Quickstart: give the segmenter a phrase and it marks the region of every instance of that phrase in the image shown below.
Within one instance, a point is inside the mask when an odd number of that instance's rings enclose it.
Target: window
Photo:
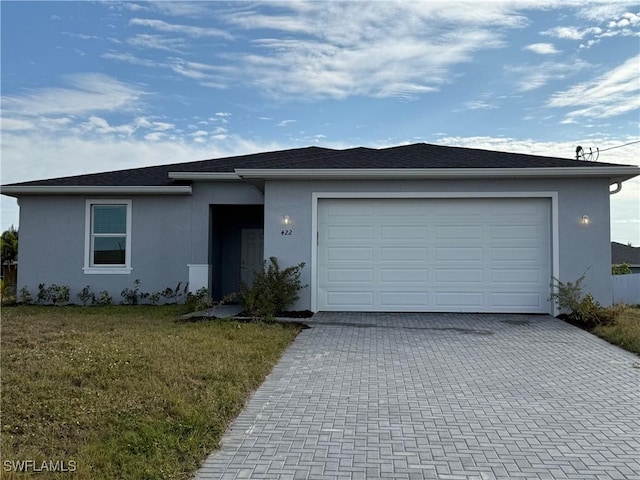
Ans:
[[[86,207],[85,262],[84,273],[131,273],[131,238],[131,200],[88,200]]]

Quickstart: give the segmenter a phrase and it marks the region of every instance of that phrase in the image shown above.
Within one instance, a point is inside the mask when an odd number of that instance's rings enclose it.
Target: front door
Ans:
[[[253,281],[256,272],[262,270],[264,260],[263,229],[241,229],[241,281],[247,285],[251,285]]]

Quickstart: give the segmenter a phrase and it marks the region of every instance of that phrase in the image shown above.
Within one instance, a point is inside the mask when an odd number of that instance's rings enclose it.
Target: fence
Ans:
[[[612,276],[613,296],[613,303],[623,303],[631,305],[640,304],[640,273],[635,274],[615,275]]]

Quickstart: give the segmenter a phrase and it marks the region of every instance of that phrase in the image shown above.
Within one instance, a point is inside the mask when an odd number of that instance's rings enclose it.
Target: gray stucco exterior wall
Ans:
[[[27,287],[35,298],[40,283],[70,286],[71,303],[77,302],[76,294],[88,284],[94,293],[107,289],[116,304],[122,300],[120,293],[125,287],[132,287],[136,278],[141,281],[140,291],[155,292],[174,287],[181,281],[183,286],[190,278],[189,265],[198,264],[207,265],[210,257],[210,204],[262,204],[262,194],[256,187],[242,182],[207,182],[194,185],[192,195],[127,195],[107,196],[103,195],[81,196],[25,196],[20,199],[20,231],[18,288]],[[127,274],[88,274],[83,271],[85,251],[85,219],[86,201],[99,199],[131,200],[131,272]]]
[[[368,181],[268,181],[265,186],[265,257],[277,256],[282,266],[289,266],[302,262],[306,264],[301,280],[310,286],[301,292],[301,297],[293,309],[306,309],[311,307],[311,290],[315,284],[311,276],[312,251],[312,198],[314,193],[329,192],[433,192],[449,193],[453,196],[462,192],[513,192],[524,193],[555,192],[557,196],[557,232],[551,232],[557,235],[557,253],[558,278],[563,281],[576,281],[586,270],[587,276],[584,291],[593,294],[595,299],[605,305],[611,305],[609,183],[607,179],[485,179],[481,180],[424,180]],[[291,218],[292,236],[282,236],[284,214]],[[582,225],[581,220],[583,215],[589,215],[590,225]]]
[[[88,284],[93,292],[108,291],[116,304],[121,301],[120,292],[126,287],[131,287],[136,279],[141,280],[141,291],[155,292],[188,280],[187,264],[189,260],[191,239],[190,232],[190,198],[185,196],[137,196],[128,197],[120,195],[112,199],[132,199],[131,262],[132,271],[128,274],[87,274],[83,271],[85,251],[85,216],[86,200],[110,198],[103,196],[73,196],[23,197],[20,201],[20,259],[18,275],[18,288],[26,286],[36,295],[38,283],[66,285],[71,288],[71,302],[77,302],[76,294]]]
[[[113,198],[132,200],[132,272],[128,274],[84,274],[86,200],[110,198],[103,196],[23,196],[20,200],[20,259],[18,275],[18,289],[26,285],[35,295],[39,283],[71,286],[71,300],[75,302],[78,291],[88,284],[94,292],[107,290],[118,303],[122,289],[131,286],[135,279],[140,279],[142,291],[153,292],[190,280],[190,266],[211,267],[212,235],[211,205],[264,205],[264,257],[276,256],[283,267],[305,262],[301,281],[307,285],[293,309],[310,309],[315,280],[311,277],[312,247],[316,233],[313,228],[314,194],[325,192],[373,192],[384,197],[384,192],[423,192],[449,194],[454,198],[457,194],[514,192],[519,194],[552,192],[557,212],[556,223],[552,225],[552,236],[557,244],[553,259],[560,281],[574,281],[587,271],[585,289],[604,305],[611,304],[609,192],[609,179],[529,179],[337,181],[268,180],[262,193],[255,185],[240,181],[194,182],[191,195],[119,195]],[[590,225],[583,225],[580,220],[584,214],[590,217]],[[290,225],[283,224],[285,214],[290,218]],[[292,235],[283,235],[283,230],[290,230]]]

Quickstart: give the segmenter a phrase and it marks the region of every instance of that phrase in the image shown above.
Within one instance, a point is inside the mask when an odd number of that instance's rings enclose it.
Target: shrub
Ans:
[[[52,303],[56,305],[61,305],[68,304],[70,300],[70,290],[69,286],[63,285],[59,286],[53,283],[48,289],[49,293],[49,297]]]
[[[112,304],[112,298],[107,290],[103,290],[97,295],[99,295],[96,299],[95,304],[101,306],[107,306]]]
[[[161,296],[167,299],[167,303],[179,303],[181,297],[186,296],[188,291],[188,283],[185,283],[181,291],[182,282],[178,282],[177,286],[173,289],[169,287],[162,291],[157,293],[157,295]]]
[[[300,279],[301,271],[306,264],[302,263],[281,270],[276,257],[270,257],[268,267],[266,260],[261,272],[257,272],[252,285],[241,283],[241,299],[243,307],[250,316],[269,321],[273,320],[277,313],[285,310],[299,298],[298,291],[306,286],[302,286]]]
[[[126,288],[122,290],[121,295],[123,299],[123,304],[135,305],[139,304],[140,300],[148,297],[150,293],[145,293],[140,291],[141,280],[136,279],[133,284],[133,288]]]
[[[52,284],[48,287],[43,283],[39,283],[38,288],[37,303],[42,305],[52,303],[55,305],[63,305],[69,303],[70,297],[70,290],[68,286]]]
[[[0,279],[0,302],[4,305],[14,304],[16,302],[16,298],[15,291],[12,285],[8,284],[4,279]]]
[[[559,308],[567,312],[566,316],[569,321],[585,328],[590,329],[600,325],[605,325],[611,323],[614,319],[617,313],[615,308],[606,308],[596,301],[590,293],[582,294],[583,283],[586,278],[586,272],[574,282],[562,282],[554,277],[552,284],[553,291],[550,296],[550,300],[554,301]]]
[[[90,289],[89,285],[85,287],[76,295],[78,299],[82,302],[83,306],[87,306],[89,304],[95,304],[96,302],[95,294]]]
[[[202,287],[195,292],[188,292],[186,296],[185,303],[189,310],[190,311],[200,311],[218,307],[233,301],[238,297],[238,293],[232,293],[225,296],[221,301],[214,301],[206,287]]]
[[[33,303],[33,299],[29,290],[26,286],[25,286],[21,288],[19,292],[19,296],[20,302],[25,304],[29,304]]]
[[[631,269],[627,263],[624,263],[620,264],[612,265],[612,275],[622,275],[631,274],[632,270]]]

